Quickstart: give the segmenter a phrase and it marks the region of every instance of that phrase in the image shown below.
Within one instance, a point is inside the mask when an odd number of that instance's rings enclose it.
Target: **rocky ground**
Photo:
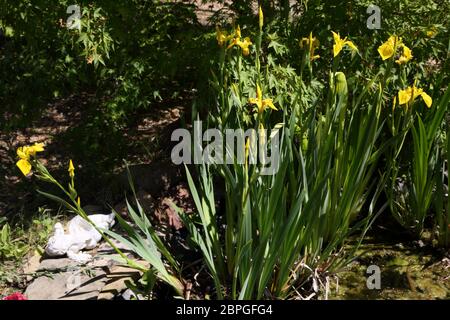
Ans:
[[[94,256],[93,260],[86,264],[79,264],[65,257],[57,258],[47,258],[36,255],[31,258],[25,266],[24,271],[29,277],[30,283],[26,289],[24,294],[30,300],[102,300],[123,299],[127,300],[137,297],[127,289],[126,281],[134,281],[139,279],[143,275],[140,272],[121,265],[114,259],[117,255],[109,245],[103,243],[97,248],[87,252]],[[115,243],[118,247],[126,252],[126,248],[119,243]],[[144,265],[148,265],[146,262],[138,261]],[[132,253],[128,253],[131,257]]]

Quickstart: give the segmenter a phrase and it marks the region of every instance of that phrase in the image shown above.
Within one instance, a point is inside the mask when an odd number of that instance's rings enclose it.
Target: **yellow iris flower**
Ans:
[[[228,41],[233,37],[232,35],[228,35],[226,31],[222,31],[217,25],[216,28],[216,38],[219,45],[221,47],[225,45],[227,41]]]
[[[384,60],[391,58],[395,53],[398,47],[402,45],[402,39],[396,36],[390,36],[388,40],[381,45],[378,49],[378,51],[383,61]]]
[[[217,25],[216,30],[216,39],[218,43],[221,47],[225,45],[229,40],[230,42],[226,49],[228,50],[234,46],[239,46],[242,50],[243,56],[247,56],[251,53],[250,52],[249,46],[253,44],[252,43],[249,37],[245,37],[242,41],[241,38],[241,31],[239,26],[235,29],[233,34],[228,35],[226,31],[222,31]]]
[[[234,32],[234,37],[231,41],[227,49],[229,49],[236,45],[240,47],[244,56],[248,56],[250,52],[249,47],[252,43],[249,37],[245,37],[242,41],[241,38],[241,31],[239,25]]]
[[[401,56],[395,62],[398,64],[405,64],[413,58],[412,51],[405,45],[403,45],[403,52]]]
[[[415,87],[415,85],[412,86],[398,92],[398,99],[399,105],[402,105],[407,104],[414,101],[418,96],[421,96],[428,108],[430,108],[432,104],[432,98],[420,88]]]
[[[256,105],[258,109],[258,113],[261,114],[268,107],[272,109],[277,111],[278,110],[274,105],[272,101],[272,99],[263,99],[262,96],[262,91],[258,83],[257,85],[256,92],[258,97],[254,98],[249,98],[249,103],[252,104]]]
[[[70,160],[69,162],[68,173],[69,171],[69,175],[72,179],[75,175],[74,173],[75,169],[76,168],[74,168],[72,160]]]
[[[381,45],[378,49],[378,51],[382,59],[382,60],[386,60],[390,58],[396,54],[398,49],[402,49],[402,55],[395,62],[398,64],[404,64],[413,59],[412,50],[405,45],[400,37],[394,36],[390,36],[388,40]]]
[[[339,34],[332,31],[333,37],[334,38],[333,53],[335,58],[342,50],[345,46],[347,46],[353,51],[354,51],[358,52],[358,48],[356,46],[352,41],[346,39],[348,38],[346,37],[343,39],[342,40]]]
[[[42,143],[35,143],[35,144],[31,146],[27,146],[19,147],[17,150],[17,155],[19,159],[16,164],[16,165],[21,171],[25,176],[29,174],[32,168],[31,161],[30,163],[30,158],[35,156],[37,152],[41,152],[44,151],[44,144]]]
[[[300,47],[303,48],[307,46],[308,46],[310,55],[310,61],[313,61],[321,57],[318,55],[314,55],[315,48],[316,49],[317,49],[320,43],[314,36],[313,38],[312,31],[307,39],[305,36],[300,42]]]

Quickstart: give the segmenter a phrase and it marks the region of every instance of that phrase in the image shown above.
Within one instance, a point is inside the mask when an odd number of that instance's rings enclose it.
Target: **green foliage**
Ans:
[[[53,228],[54,218],[51,217],[46,209],[40,208],[37,214],[30,223],[23,221],[12,223],[8,222],[6,218],[0,219],[0,260],[4,262],[14,260],[20,262],[24,256],[32,250],[42,250],[42,246],[44,246]]]
[[[434,204],[436,215],[434,229],[437,234],[437,238],[438,242],[441,246],[448,247],[450,246],[450,207],[449,186],[448,171],[450,160],[450,124],[447,118],[446,125],[447,129],[445,138],[443,139],[442,143],[437,145],[438,151],[437,150],[438,158],[436,168],[437,172],[436,177],[436,189],[435,193]]]
[[[260,1],[265,13],[264,26],[260,26],[249,1],[234,1],[230,6],[235,14],[232,37],[237,37],[236,27],[239,23],[243,38],[217,46],[212,31],[203,32],[197,21],[193,6],[159,1],[121,0],[92,4],[82,0],[81,30],[70,30],[65,27],[67,1],[40,1],[2,2],[0,27],[3,31],[0,47],[0,74],[3,93],[0,99],[4,120],[0,127],[6,129],[29,125],[51,99],[77,91],[96,92],[83,127],[74,129],[61,139],[77,145],[75,155],[105,171],[108,161],[113,162],[122,155],[119,129],[141,111],[149,108],[157,101],[173,98],[194,88],[199,91],[191,118],[204,120],[209,128],[255,130],[256,135],[246,138],[245,165],[234,159],[232,164],[204,164],[185,171],[197,212],[187,215],[177,208],[195,246],[201,253],[215,287],[215,297],[222,299],[291,298],[307,284],[328,277],[355,258],[358,247],[375,218],[387,208],[399,225],[419,238],[425,229],[433,229],[433,243],[448,247],[450,243],[448,181],[450,139],[448,106],[450,99],[448,0],[412,1],[358,0],[343,2],[316,0],[298,1],[294,8],[299,15],[289,18],[289,1]],[[181,263],[160,237],[134,195],[137,209],[127,203],[131,224],[116,215],[126,235],[106,230],[98,230],[121,256],[121,262],[145,273],[140,285],[129,284],[148,295],[158,281],[164,281],[182,297]],[[39,192],[89,221],[79,202],[73,179],[68,188],[63,187],[37,159],[32,159],[37,178],[55,185],[65,197],[48,192]],[[277,129],[280,137],[278,170],[272,175],[264,175],[263,166],[252,161],[255,138],[273,142],[275,135],[262,133],[259,129]],[[403,66],[395,63],[399,52],[383,62],[376,49],[392,35],[398,35],[412,51],[413,59]],[[12,232],[8,223],[1,228],[0,257],[18,260],[30,247]],[[348,36],[359,48],[358,52],[345,50],[334,57],[332,31],[339,32],[342,38]],[[373,3],[381,7],[382,30],[370,30],[366,28],[367,6]],[[420,96],[400,104],[400,93],[409,87],[426,92],[434,102],[428,109]],[[111,238],[124,243],[151,266],[143,266],[128,258],[112,243]],[[359,241],[349,249],[344,250],[346,242],[355,233]],[[239,42],[247,36],[253,41],[247,53]],[[217,208],[219,183],[226,192]],[[48,230],[45,224],[38,241],[44,240]],[[379,197],[383,189],[387,200]],[[230,29],[229,22],[220,27]]]
[[[146,279],[147,295],[151,292],[156,281],[156,277],[169,284],[181,297],[183,294],[183,285],[179,279],[171,274],[180,274],[180,268],[177,262],[156,232],[139,202],[134,191],[131,174],[128,170],[128,176],[138,210],[137,213],[127,200],[127,208],[132,222],[137,228],[131,227],[128,222],[123,219],[117,212],[116,217],[121,227],[126,233],[125,237],[116,232],[109,230],[104,230],[105,234],[110,236],[125,245],[143,259],[148,262],[150,267],[145,271]],[[166,259],[173,270],[168,270],[162,258]],[[122,263],[128,263],[125,259]],[[133,263],[129,265],[133,268]]]
[[[4,260],[5,259],[18,259],[28,252],[28,248],[26,244],[20,242],[20,239],[11,239],[11,229],[8,223],[5,223],[0,231],[0,259]]]
[[[388,158],[387,171],[391,173],[391,186],[387,191],[392,213],[399,223],[412,233],[420,236],[424,230],[427,217],[433,217],[432,227],[441,226],[441,233],[445,231],[443,215],[445,200],[443,186],[445,179],[442,174],[446,164],[442,159],[444,154],[442,146],[443,121],[448,113],[448,105],[450,101],[450,88],[448,88],[440,100],[434,103],[432,109],[423,114],[427,121],[423,121],[419,113],[416,117],[411,111],[405,117],[407,123],[403,129],[393,136],[391,153],[396,155]],[[431,210],[433,201],[437,201],[437,212],[433,216]],[[409,107],[414,109],[414,104]]]
[[[320,83],[311,72],[306,82],[284,59],[288,49],[276,33],[269,33],[267,46],[263,46],[264,34],[256,34],[256,59],[241,57],[239,50],[223,48],[219,56],[218,70],[214,75],[212,86],[216,92],[216,109],[209,112],[207,122],[211,127],[217,126],[223,133],[230,128],[250,129],[279,128],[281,137],[279,171],[265,176],[263,166],[250,161],[252,151],[246,147],[246,164],[240,164],[235,157],[233,164],[200,165],[198,184],[187,171],[188,182],[198,213],[188,216],[178,210],[194,242],[202,253],[215,285],[217,298],[248,299],[277,297],[288,298],[308,280],[317,281],[317,269],[325,277],[354,258],[354,252],[340,252],[348,236],[362,228],[364,234],[376,214],[374,205],[381,191],[383,179],[373,180],[380,153],[377,149],[377,139],[381,131],[382,87],[373,85],[380,80],[378,76],[361,86],[356,82],[348,83],[344,72],[331,72],[328,83]],[[262,99],[271,98],[279,111],[251,108],[250,98],[257,96],[256,86],[262,87]],[[222,177],[225,185],[224,213],[223,218],[216,208],[214,181],[218,175]],[[273,135],[264,136],[258,130],[259,139],[273,140]],[[256,143],[249,136],[248,145]]]
[[[179,296],[183,296],[183,286],[179,279],[171,274],[179,274],[179,267],[177,262],[159,237],[148,219],[137,199],[135,199],[138,207],[138,213],[135,212],[131,205],[127,202],[128,213],[130,214],[132,222],[136,225],[138,229],[133,228],[116,212],[116,216],[122,229],[126,232],[126,237],[110,230],[104,230],[105,234],[121,242],[134,252],[141,258],[148,262],[150,267],[145,270],[147,277],[154,275],[155,279],[149,278],[150,284],[147,284],[147,294],[152,291],[156,278],[158,278],[170,285],[176,291]],[[163,257],[168,261],[173,270],[169,270],[164,264]],[[127,260],[120,260],[123,263],[128,265]],[[129,264],[132,267],[136,267],[132,264]]]
[[[33,118],[39,117],[47,102],[54,98],[64,96],[73,91],[98,92],[103,112],[102,120],[112,120],[120,124],[133,112],[148,107],[166,91],[170,83],[172,87],[175,80],[186,79],[182,73],[195,61],[194,55],[186,55],[186,50],[198,48],[193,40],[198,32],[198,28],[192,6],[182,4],[140,1],[105,1],[100,4],[93,4],[87,1],[78,2],[81,7],[81,28],[69,29],[66,24],[70,14],[66,12],[71,2],[64,0],[56,1],[42,0],[40,1],[21,1],[17,3],[2,1],[0,7],[2,11],[0,29],[4,30],[1,47],[0,61],[3,93],[0,101],[4,112],[7,112],[8,123],[1,123],[8,128],[28,125]]]
[[[151,290],[157,277],[172,286],[180,297],[183,293],[183,285],[179,279],[171,274],[175,272],[179,273],[179,265],[156,233],[154,229],[142,208],[137,199],[130,173],[128,170],[129,182],[134,194],[138,210],[138,214],[127,201],[127,208],[136,229],[128,224],[120,215],[115,213],[120,225],[127,235],[125,236],[111,230],[106,230],[98,228],[91,220],[83,208],[75,185],[74,175],[70,177],[70,181],[67,188],[57,181],[42,163],[37,159],[30,159],[33,169],[36,170],[36,177],[40,180],[51,184],[57,187],[62,196],[49,192],[38,190],[38,193],[59,204],[70,212],[78,215],[92,225],[95,230],[99,232],[108,243],[120,256],[113,258],[123,264],[141,271],[145,273],[148,278],[146,286]],[[143,259],[149,263],[148,267],[143,265],[129,257],[110,240],[116,239],[125,245]],[[162,256],[168,261],[174,270],[169,270],[164,263]]]

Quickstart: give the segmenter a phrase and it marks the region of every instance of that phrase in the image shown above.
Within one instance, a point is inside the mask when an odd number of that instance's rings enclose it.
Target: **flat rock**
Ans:
[[[116,253],[116,252],[112,247],[111,245],[106,242],[102,242],[98,247],[96,250],[98,254]],[[111,241],[119,250],[124,251],[130,251],[130,248],[124,244],[114,239],[111,239]]]
[[[101,290],[97,298],[99,300],[111,300],[115,298],[113,297],[120,295],[120,293],[127,289],[126,281],[130,281],[133,279],[130,277],[121,277],[119,278],[110,280]]]
[[[68,258],[51,258],[49,259],[42,260],[37,270],[38,271],[48,271],[65,270],[69,268],[73,268],[80,265],[81,264]]]
[[[119,264],[121,264],[116,260],[112,258],[115,257],[119,259],[122,257],[118,254],[112,254],[110,255],[105,255],[107,256],[102,255],[96,256],[89,264],[90,266],[97,267],[106,268],[110,269],[115,266]]]
[[[96,299],[105,284],[106,280],[105,272],[98,270],[92,270],[88,273],[77,270],[78,271],[65,272],[46,276],[42,276],[34,280],[26,289],[25,294],[29,300],[83,300]]]
[[[131,281],[136,280],[142,276],[142,272],[123,265],[117,265],[109,269],[109,273],[105,276],[108,278],[108,283],[102,288],[97,300],[111,300],[115,297],[120,295],[120,294],[127,289],[127,281]],[[138,261],[138,262],[147,267],[149,266],[146,262]]]

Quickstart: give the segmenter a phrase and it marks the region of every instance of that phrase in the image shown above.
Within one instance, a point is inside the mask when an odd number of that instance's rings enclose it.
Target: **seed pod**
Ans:
[[[262,30],[264,17],[263,16],[263,12],[261,6],[259,8],[259,26],[260,30]]]
[[[335,75],[335,82],[336,94],[340,96],[346,96],[348,92],[347,82],[345,74],[341,72],[337,72]]]
[[[305,132],[303,133],[302,142],[302,151],[305,152],[309,149],[308,148],[309,141],[307,132]]]

